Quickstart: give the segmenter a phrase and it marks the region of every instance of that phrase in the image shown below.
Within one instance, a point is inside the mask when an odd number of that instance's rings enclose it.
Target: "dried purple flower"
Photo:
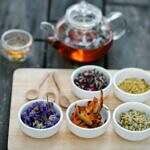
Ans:
[[[35,102],[27,108],[22,112],[21,117],[22,121],[27,125],[31,127],[41,129],[48,128],[53,126],[60,120],[60,116],[59,112],[55,109],[53,104],[52,102],[38,101],[40,102]]]

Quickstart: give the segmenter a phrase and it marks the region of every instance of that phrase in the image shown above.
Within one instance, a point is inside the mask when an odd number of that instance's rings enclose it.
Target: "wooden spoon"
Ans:
[[[55,71],[52,75],[53,80],[55,84],[58,91],[58,94],[59,104],[61,107],[66,109],[66,107],[67,109],[70,104],[70,102],[68,98],[62,93],[60,88],[58,84],[56,78],[55,73]]]
[[[39,98],[39,91],[40,89],[48,78],[49,77],[49,73],[46,74],[46,75],[42,80],[37,89],[30,89],[30,90],[26,92],[26,96],[25,96],[27,100],[33,100]]]

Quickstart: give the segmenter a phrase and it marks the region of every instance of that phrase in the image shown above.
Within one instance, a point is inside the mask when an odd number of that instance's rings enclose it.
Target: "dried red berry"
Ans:
[[[106,76],[102,73],[95,69],[91,69],[93,70],[87,70],[80,73],[75,77],[74,82],[79,88],[90,91],[97,91],[101,89],[104,89],[109,83],[109,81]]]

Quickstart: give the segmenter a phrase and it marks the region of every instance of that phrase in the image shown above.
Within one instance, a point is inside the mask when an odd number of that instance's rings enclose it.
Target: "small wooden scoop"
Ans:
[[[49,77],[49,73],[46,74],[46,75],[42,80],[37,89],[31,89],[25,93],[27,94],[25,95],[26,99],[30,101],[30,100],[34,100],[38,98],[39,98],[39,91],[40,89],[48,78]]]
[[[69,100],[61,91],[61,89],[60,89],[56,79],[55,73],[53,73],[52,76],[54,82],[58,91],[58,95],[59,103],[60,106],[65,109],[68,108],[69,104],[70,106],[70,101]]]

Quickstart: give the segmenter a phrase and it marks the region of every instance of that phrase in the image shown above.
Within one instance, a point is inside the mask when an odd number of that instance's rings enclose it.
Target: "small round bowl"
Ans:
[[[74,111],[75,107],[75,105],[83,106],[87,104],[87,102],[91,99],[83,99],[85,100],[81,100],[73,102],[68,108],[66,112],[66,118],[67,126],[70,130],[71,132],[80,137],[87,138],[94,138],[103,134],[106,130],[110,122],[111,117],[110,112],[107,106],[105,105],[103,105],[103,107],[100,113],[101,113],[103,119],[107,121],[101,126],[94,128],[89,128],[91,129],[85,128],[83,128],[76,125],[72,122],[70,118],[73,111]]]
[[[56,103],[52,103],[54,104],[54,108],[60,113],[60,120],[53,126],[49,128],[41,129],[33,128],[27,125],[22,121],[21,116],[22,112],[28,107],[34,103],[37,102],[41,101],[45,101],[46,103],[46,100],[43,100],[40,99],[36,100],[30,101],[21,106],[21,108],[19,110],[18,114],[18,118],[21,130],[26,134],[31,137],[36,138],[47,138],[57,133],[62,123],[63,115],[63,113],[60,107],[60,105],[59,107]]]
[[[150,90],[147,91],[143,93],[139,94],[134,94],[128,93],[119,88],[118,85],[119,83],[128,78],[134,78],[132,77],[136,78],[143,79],[149,84],[150,84],[150,74],[147,72],[141,69],[135,68],[125,68],[127,69],[123,69],[119,71],[114,75],[113,80],[113,87],[114,93],[121,101],[126,102],[134,102],[132,101],[139,102],[143,102],[149,99],[150,99]]]
[[[150,137],[150,128],[142,131],[131,131],[124,128],[120,126],[118,122],[119,122],[119,118],[121,113],[129,111],[131,109],[144,112],[147,114],[150,114],[150,106],[147,105],[142,103],[136,102],[128,102],[120,105],[114,110],[113,115],[113,124],[115,132],[120,136],[125,139],[131,141],[138,141],[143,140],[149,137]]]
[[[95,97],[99,97],[100,94],[100,90],[96,91],[92,91],[84,90],[78,87],[74,82],[74,78],[81,72],[86,71],[84,70],[89,70],[96,69],[101,72],[108,78],[109,82],[109,83],[103,90],[104,97],[108,96],[110,91],[111,91],[112,83],[112,77],[110,73],[105,69],[101,67],[93,65],[87,65],[85,66],[77,68],[79,69],[74,70],[71,76],[71,87],[74,94],[78,97],[82,99],[87,99]]]

